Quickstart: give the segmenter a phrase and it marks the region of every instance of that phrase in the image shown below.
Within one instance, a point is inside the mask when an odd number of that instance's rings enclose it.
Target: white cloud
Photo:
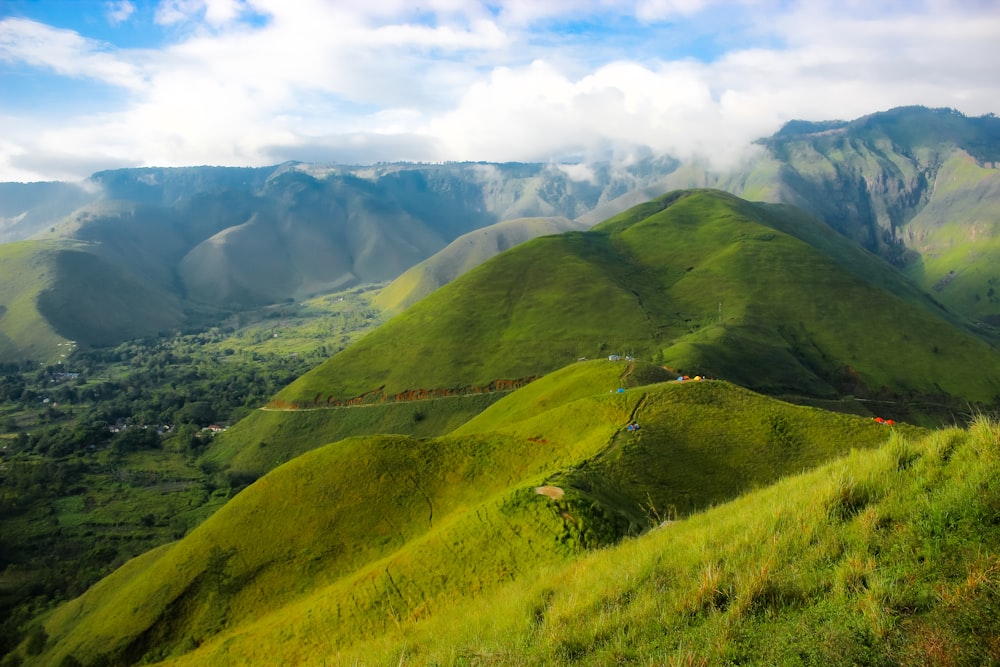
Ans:
[[[648,151],[711,155],[726,162],[738,158],[751,140],[773,132],[788,119],[850,118],[899,105],[954,106],[971,115],[995,111],[1000,97],[1000,5],[995,1],[964,4],[932,0],[923,4],[804,1],[775,4],[761,0],[635,0],[630,5],[640,50],[629,50],[630,34],[602,41],[602,19],[627,21],[618,4],[608,0],[511,0],[494,9],[474,0],[428,0],[419,7],[403,0],[166,0],[157,6],[156,20],[169,27],[175,41],[160,49],[120,49],[74,32],[19,18],[0,19],[0,57],[10,68],[26,66],[78,79],[99,81],[127,91],[126,101],[109,110],[46,127],[13,117],[0,128],[0,178],[65,175],[68,167],[45,168],[45,160],[79,166],[103,158],[110,164],[259,164],[306,155],[353,162],[400,159],[547,160],[573,155],[602,157]],[[698,35],[735,8],[751,9],[739,33],[717,36],[719,43],[737,45],[710,58],[678,57],[666,47],[684,21],[698,21]],[[107,3],[109,14],[136,21],[129,2]],[[555,24],[580,18],[585,29],[569,23],[565,35],[547,33]]]
[[[110,23],[114,25],[120,24],[128,20],[134,13],[136,9],[134,4],[128,0],[115,0],[117,1],[105,2],[106,15]]]
[[[135,65],[119,58],[109,46],[96,41],[82,37],[76,32],[54,28],[28,19],[9,18],[0,21],[0,59],[9,63],[21,63],[50,70],[65,76],[90,78],[126,88],[136,89],[142,86],[141,72]]]
[[[692,15],[701,10],[708,4],[707,0],[641,0],[637,5],[637,16],[644,21],[656,21],[679,15]]]

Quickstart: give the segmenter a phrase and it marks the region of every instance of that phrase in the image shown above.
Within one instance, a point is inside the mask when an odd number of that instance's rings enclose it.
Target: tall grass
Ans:
[[[513,585],[488,600],[463,605],[458,612],[415,624],[405,634],[405,664],[613,664],[993,664],[1000,656],[995,638],[1000,627],[1000,580],[997,463],[1000,424],[981,418],[967,432],[953,429],[914,439],[895,437],[879,450],[853,453],[846,458],[590,556],[552,573]],[[360,643],[354,650],[327,657],[334,664],[389,664],[400,657],[399,646],[384,638]]]
[[[785,404],[721,382],[658,383],[619,391],[606,388],[646,373],[641,367],[599,361],[579,363],[501,399],[464,431],[434,440],[391,435],[350,438],[302,455],[258,480],[181,542],[138,559],[51,615],[45,626],[52,645],[44,656],[121,664],[136,660],[237,661],[258,664],[275,655],[295,664],[352,654],[364,663],[398,660],[404,643],[407,662],[442,649],[450,660],[511,660],[521,654],[543,663],[583,660],[603,644],[593,661],[628,659],[657,644],[627,620],[639,607],[682,628],[694,618],[750,618],[823,588],[795,553],[816,539],[825,558],[840,559],[842,547],[796,518],[787,498],[759,490],[707,523],[698,512],[857,447],[873,448],[891,432],[874,421]],[[802,483],[807,503],[828,521],[849,525],[881,497],[872,480],[847,466],[831,484]],[[420,628],[468,612],[491,619],[466,640],[462,621],[446,647],[425,647]],[[589,569],[639,584],[618,590],[584,580]],[[845,590],[866,578],[863,561],[838,576]],[[540,495],[535,488],[558,485],[563,494]],[[643,425],[637,434],[622,428],[635,418]],[[578,558],[591,549],[608,559]],[[510,603],[510,619],[493,613]],[[647,584],[663,594],[643,598]],[[788,567],[800,568],[801,574],[788,581]],[[487,609],[475,608],[476,600],[491,601]],[[894,452],[894,466],[909,456]]]

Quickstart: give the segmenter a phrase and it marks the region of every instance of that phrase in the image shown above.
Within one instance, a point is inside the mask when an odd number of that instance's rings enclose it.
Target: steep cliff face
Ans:
[[[906,107],[872,115],[847,123],[790,123],[780,132],[760,142],[766,153],[743,172],[724,177],[722,187],[749,199],[792,204],[808,211],[849,238],[901,268],[944,303],[982,322],[1000,321],[1000,298],[993,302],[985,295],[999,278],[989,267],[1000,265],[997,245],[1000,205],[1000,119],[990,115],[972,119],[952,110]]]

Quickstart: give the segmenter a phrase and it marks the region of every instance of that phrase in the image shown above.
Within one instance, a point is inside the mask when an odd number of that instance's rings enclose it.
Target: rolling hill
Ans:
[[[150,283],[147,278],[92,252],[92,248],[85,243],[61,241],[24,241],[0,246],[0,359],[32,359],[47,363],[57,363],[79,347],[107,345],[119,340],[156,334],[180,324],[183,316],[178,300],[170,294]]]
[[[750,203],[718,191],[679,191],[634,208],[587,231],[540,238],[508,250],[438,290],[276,395],[274,407],[327,407],[350,403],[390,402],[415,390],[465,392],[542,375],[576,358],[628,354],[688,372],[717,376],[764,393],[820,398],[856,397],[889,401],[884,409],[915,418],[927,410],[971,401],[991,404],[1000,392],[1000,377],[984,359],[996,359],[996,348],[912,285],[897,271],[793,208]]]
[[[790,121],[777,134],[757,141],[763,150],[743,164],[724,172],[713,170],[708,162],[695,160],[682,164],[655,185],[637,188],[602,202],[574,220],[590,226],[670,190],[698,187],[715,187],[749,200],[788,204],[807,211],[843,235],[902,269],[915,284],[960,314],[994,327],[1000,323],[1000,298],[997,294],[997,222],[1000,218],[1000,123],[993,115],[970,118],[950,109],[902,107],[848,121]]]
[[[656,382],[666,374],[656,366],[604,360],[573,364],[509,395],[452,435],[426,439],[395,435],[351,437],[300,456],[258,480],[181,541],[142,555],[47,617],[41,664],[58,664],[70,656],[81,664],[123,664],[186,657],[201,665],[225,659],[254,663],[269,657],[292,663],[317,660],[495,593],[504,585],[558,570],[590,548],[612,545],[657,525],[660,511],[678,519],[856,448],[878,447],[891,431],[871,420],[782,403],[722,382]],[[623,429],[634,418],[643,424],[637,433]],[[621,392],[604,390],[624,384],[631,387]]]
[[[393,313],[400,312],[433,291],[497,254],[514,246],[540,236],[587,229],[589,225],[564,218],[519,218],[498,223],[464,234],[430,257],[407,270],[388,285],[377,296],[374,302],[385,311]]]

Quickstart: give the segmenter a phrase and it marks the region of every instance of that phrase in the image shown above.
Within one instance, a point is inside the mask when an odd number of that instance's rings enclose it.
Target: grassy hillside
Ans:
[[[0,245],[0,359],[24,358],[50,362],[58,361],[60,355],[70,352],[67,339],[59,334],[50,323],[40,316],[37,303],[38,295],[52,284],[55,277],[55,258],[59,244],[53,243],[25,241]]]
[[[108,259],[94,245],[66,240],[22,241],[0,245],[0,359],[33,359],[50,364],[59,361],[79,346],[83,347],[112,344],[117,341],[149,335],[177,326],[184,318],[179,299],[160,287],[146,275],[137,274],[127,267]]]
[[[255,662],[277,656],[286,663],[313,661],[450,611],[477,598],[491,596],[506,583],[526,581],[569,562],[587,548],[617,543],[625,536],[647,530],[671,504],[679,517],[850,449],[878,446],[891,432],[870,420],[788,405],[720,382],[644,384],[619,392],[604,387],[647,381],[663,372],[647,366],[599,361],[580,363],[503,398],[468,428],[446,437],[369,436],[346,439],[300,456],[258,480],[180,542],[141,556],[47,618],[41,664],[57,664],[68,656],[83,663],[121,664],[188,654],[197,660]],[[690,493],[682,479],[708,469],[715,470],[715,485],[683,506],[672,500]],[[740,469],[756,456],[787,461],[785,467]],[[681,426],[683,416],[695,422],[715,418],[709,429]],[[637,434],[622,429],[633,418],[643,423]],[[484,431],[491,419],[508,424],[504,430]],[[762,441],[761,434],[777,428],[783,437]],[[515,420],[488,416],[490,412],[520,416]]]
[[[461,603],[446,613],[400,625],[353,646],[312,654],[330,664],[409,665],[457,664],[584,665],[629,664],[704,665],[737,664],[912,665],[982,665],[1000,661],[996,638],[1000,632],[1000,570],[995,555],[1000,539],[995,520],[1000,489],[996,483],[1000,452],[1000,426],[984,419],[967,431],[950,429],[919,437],[894,436],[880,450],[859,451],[810,473],[802,474],[692,517],[667,523],[642,537],[510,585],[489,596]],[[215,651],[170,664],[201,666],[222,654],[218,643]]]
[[[535,239],[501,254],[434,293],[279,393],[274,406],[322,407],[347,402],[390,402],[407,391],[449,388],[458,391],[541,375],[576,358],[628,353],[687,372],[720,377],[766,393],[821,397],[854,396],[891,401],[879,409],[912,419],[933,406],[963,405],[964,401],[992,402],[1000,392],[1000,374],[984,369],[983,359],[996,359],[997,351],[978,337],[955,327],[959,320],[911,287],[898,272],[812,221],[785,208],[750,203],[716,191],[674,192],[617,216],[587,232]]]
[[[82,345],[93,346],[111,345],[118,341],[150,335],[176,327],[185,319],[179,299],[149,281],[146,276],[135,273],[92,252],[89,247],[59,250],[53,257],[53,281],[47,289],[39,293],[37,300],[38,312],[61,335]]]
[[[586,229],[589,225],[572,221],[566,218],[519,218],[498,223],[464,234],[430,257],[410,268],[384,288],[375,301],[384,311],[399,312],[441,286],[451,281],[497,254],[514,246],[539,236]]]
[[[430,399],[412,402],[345,407],[334,409],[296,410],[257,410],[214,439],[205,459],[244,475],[261,475],[275,467],[319,446],[348,437],[376,433],[404,434],[419,437],[429,437],[447,433],[479,413],[501,397],[502,393],[485,393]]]
[[[966,154],[957,154],[942,164],[935,181],[934,197],[907,225],[904,239],[917,254],[907,267],[907,273],[924,289],[959,312],[969,313],[992,326],[1000,326],[1000,269],[1000,228],[998,224],[1000,205],[1000,169],[983,167]]]

